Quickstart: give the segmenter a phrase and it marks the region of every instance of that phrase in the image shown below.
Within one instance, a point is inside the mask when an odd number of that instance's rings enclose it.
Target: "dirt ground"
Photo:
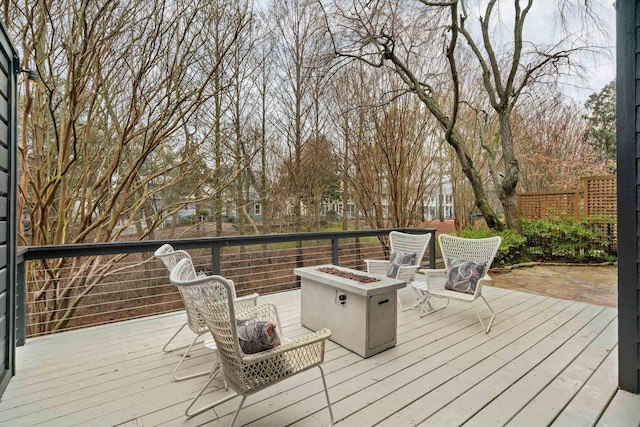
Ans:
[[[572,265],[568,266],[543,265],[539,266],[515,268],[506,272],[491,271],[490,275],[492,279],[491,286],[566,299],[617,308],[617,265],[591,266]]]

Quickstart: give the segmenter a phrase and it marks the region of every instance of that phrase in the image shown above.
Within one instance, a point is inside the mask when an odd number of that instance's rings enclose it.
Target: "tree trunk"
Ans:
[[[521,232],[521,225],[517,206],[516,189],[519,178],[519,165],[514,152],[514,145],[510,119],[508,112],[499,112],[500,130],[501,140],[505,170],[505,175],[498,190],[498,196],[503,206],[507,227],[519,233]]]
[[[345,113],[344,132],[345,132],[344,139],[344,146],[342,180],[342,230],[348,230],[348,208],[349,190],[348,192],[349,184],[348,172],[349,166],[349,158],[348,154],[349,150],[349,127],[348,120]]]
[[[463,137],[453,126],[452,119],[443,112],[433,97],[427,94],[419,84],[414,84],[414,91],[419,98],[435,118],[446,133],[446,140],[453,148],[460,163],[463,172],[468,179],[472,187],[475,198],[475,203],[480,212],[483,216],[488,227],[492,229],[501,230],[505,227],[495,213],[493,209],[489,204],[482,180],[474,164]],[[402,62],[392,54],[388,59],[398,66],[403,66]],[[410,75],[409,80],[417,82],[414,76]]]
[[[488,227],[492,229],[502,230],[504,227],[502,223],[499,219],[490,205],[487,198],[482,180],[477,171],[462,139],[458,132],[454,130],[450,135],[448,142],[452,145],[460,162],[463,172],[469,181],[473,191],[475,199],[475,203],[480,212],[483,216]]]
[[[216,91],[214,95],[214,159],[216,170],[213,183],[215,188],[214,203],[214,217],[216,230],[215,235],[220,237],[222,234],[223,206],[223,194],[222,189],[223,185],[222,170],[223,163],[222,154],[222,142],[221,123],[222,119],[221,89],[221,79],[220,72],[216,70],[214,77],[214,87]],[[239,207],[236,207],[236,217],[239,217]]]

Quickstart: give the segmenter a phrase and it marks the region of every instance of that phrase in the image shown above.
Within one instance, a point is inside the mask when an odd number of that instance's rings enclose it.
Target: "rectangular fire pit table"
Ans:
[[[301,322],[303,326],[315,331],[328,327],[332,331],[331,340],[365,358],[381,352],[395,346],[397,333],[397,289],[405,287],[406,282],[385,277],[374,283],[363,283],[350,279],[319,271],[318,269],[328,267],[364,276],[376,277],[364,272],[331,265],[295,268],[294,273],[301,278]]]

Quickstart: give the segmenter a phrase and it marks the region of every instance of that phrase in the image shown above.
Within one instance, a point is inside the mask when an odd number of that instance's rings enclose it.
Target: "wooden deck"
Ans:
[[[334,343],[328,344],[324,366],[338,426],[484,425],[539,426],[543,425],[576,426],[599,425],[640,426],[640,396],[617,391],[617,310],[610,308],[488,287],[483,292],[498,315],[488,336],[482,331],[471,304],[453,303],[445,310],[421,319],[415,311],[399,312],[397,347],[365,360]],[[28,340],[17,352],[17,373],[0,401],[0,426],[83,426],[229,425],[238,398],[187,421],[183,410],[208,378],[204,376],[180,382],[172,382],[172,371],[180,356],[160,351],[163,345],[185,319],[184,313],[148,318]],[[249,397],[239,417],[239,424],[262,426],[312,426],[329,425],[329,417],[317,368]],[[288,337],[306,333],[299,323],[299,290],[260,298],[277,304]],[[201,344],[187,363],[194,369],[209,369],[215,356]],[[221,381],[215,380],[202,400],[203,404],[226,395]]]

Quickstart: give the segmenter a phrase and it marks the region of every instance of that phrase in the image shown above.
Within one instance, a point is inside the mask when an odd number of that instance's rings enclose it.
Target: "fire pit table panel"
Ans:
[[[366,358],[392,347],[396,345],[397,315],[397,289],[404,287],[406,282],[385,277],[374,283],[361,283],[357,281],[318,271],[319,268],[331,267],[361,275],[367,275],[367,273],[336,266],[314,266],[294,269],[294,273],[301,277],[301,321],[304,327],[314,330],[329,328],[332,332],[331,340],[352,351]]]

